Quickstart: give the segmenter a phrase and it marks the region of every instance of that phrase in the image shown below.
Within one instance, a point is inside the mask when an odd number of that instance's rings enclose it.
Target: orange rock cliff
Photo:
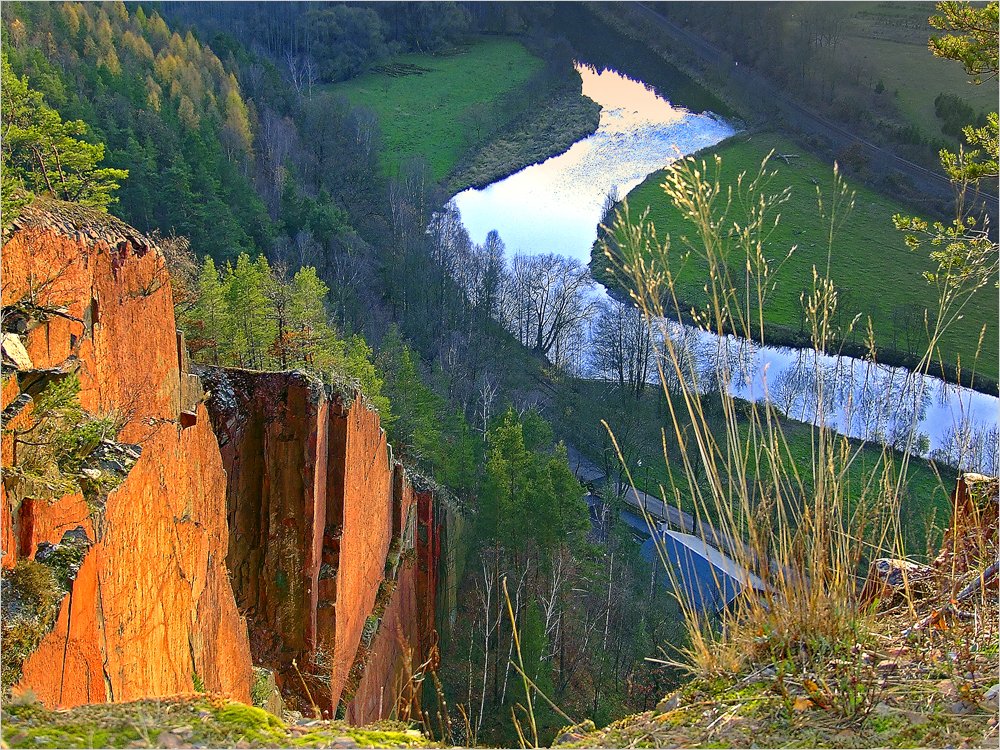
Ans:
[[[432,640],[441,527],[433,493],[415,491],[411,478],[394,462],[378,417],[361,395],[330,388],[305,373],[254,373],[236,370],[206,370],[200,378],[190,371],[182,335],[175,329],[169,274],[155,244],[115,218],[75,205],[37,199],[5,232],[2,256],[3,356],[3,481],[0,491],[4,585],[4,638],[19,614],[7,605],[20,560],[52,561],[61,550],[77,550],[55,618],[20,665],[16,689],[32,691],[48,706],[137,699],[205,689],[249,703],[254,665],[271,669],[284,696],[305,709],[307,694],[324,710],[363,723],[390,715],[405,658],[419,665]],[[116,414],[125,424],[116,438],[98,443],[71,489],[16,470],[14,430],[30,427],[35,398],[72,372],[80,379],[79,404],[90,414]]]

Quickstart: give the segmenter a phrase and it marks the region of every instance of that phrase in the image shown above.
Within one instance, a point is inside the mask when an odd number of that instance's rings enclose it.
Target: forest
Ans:
[[[471,243],[426,159],[416,156],[387,174],[378,118],[325,86],[386,63],[400,53],[461,51],[479,35],[508,34],[543,63],[509,94],[507,131],[530,119],[546,98],[573,89],[572,56],[539,29],[539,8],[501,4],[376,4],[372,7],[282,4],[275,9],[254,3],[81,4],[69,3],[4,3],[4,97],[16,90],[42,115],[43,122],[8,119],[8,99],[4,99],[4,123],[26,133],[24,140],[5,139],[4,170],[26,189],[45,193],[44,171],[34,167],[28,143],[37,130],[59,132],[89,150],[79,171],[96,189],[58,196],[88,200],[158,238],[172,271],[177,314],[196,362],[259,369],[307,368],[333,379],[355,380],[378,406],[396,452],[452,492],[473,517],[461,600],[471,605],[451,634],[441,675],[454,702],[475,702],[473,730],[481,742],[514,743],[507,712],[518,701],[507,656],[513,638],[500,587],[506,577],[530,669],[562,707],[585,710],[605,723],[631,705],[649,705],[664,677],[641,659],[662,642],[668,596],[659,586],[652,600],[635,572],[647,567],[623,529],[602,547],[587,541],[588,510],[554,430],[539,411],[537,391],[549,367],[570,361],[567,341],[588,313],[582,294],[593,285],[585,268],[558,257],[521,259],[507,272],[501,241],[495,235],[482,248]],[[548,735],[564,720],[552,712],[538,720]],[[5,223],[19,202],[5,183]],[[518,517],[533,519],[527,525],[503,522]]]
[[[580,449],[611,478],[644,468],[646,490],[673,482],[670,466],[649,467],[657,455],[687,468],[692,486],[712,480],[687,437],[699,425],[671,415],[669,401],[700,385],[709,432],[725,436],[727,401],[709,367],[658,373],[656,351],[689,345],[681,336],[672,341],[623,293],[597,300],[591,269],[559,254],[509,254],[497,232],[473,243],[450,196],[473,154],[500,138],[525,139],[553,101],[581,99],[571,43],[553,27],[552,3],[490,3],[4,2],[3,7],[4,223],[36,192],[98,206],[158,239],[171,271],[177,317],[195,361],[204,366],[313,370],[329,382],[356,382],[378,408],[395,452],[452,497],[468,522],[460,547],[459,609],[440,619],[442,693],[454,708],[451,742],[512,747],[519,741],[510,715],[525,701],[522,675],[560,708],[530,697],[539,735],[548,743],[571,714],[602,726],[628,713],[650,709],[682,679],[674,662],[686,636],[682,610],[639,551],[634,531],[620,518],[622,495],[606,491],[598,518],[594,498],[570,470],[569,448]],[[791,3],[762,12],[737,2],[719,26],[715,4],[665,4],[664,12],[699,30],[812,103],[875,136],[905,141],[907,135],[860,110],[885,111],[884,92],[860,70],[847,75],[823,62],[842,40],[838,18],[814,6],[798,34],[776,43],[775,31],[791,23]],[[363,106],[337,86],[377,73],[393,80],[421,74],[403,55],[461,58],[474,46],[501,39],[493,54],[532,61],[492,96],[492,108],[470,100],[445,114],[458,125],[453,156],[388,149],[388,110]],[[916,522],[931,508],[946,514],[950,463],[988,469],[998,437],[984,433],[975,456],[956,444],[914,469],[907,491],[925,498],[911,513],[904,543],[919,555],[931,549],[939,533]],[[967,124],[985,128],[990,120],[964,99],[938,96],[942,136],[915,135],[913,159],[957,144]],[[59,165],[31,150],[41,139],[71,160]],[[790,382],[780,419],[791,417],[800,394]],[[888,427],[865,435],[905,449]],[[678,493],[677,504],[696,511],[697,491]],[[618,200],[609,195],[604,214],[610,226]],[[842,111],[845,89],[859,110]],[[575,129],[597,127],[582,115]],[[822,483],[819,469],[802,486]]]

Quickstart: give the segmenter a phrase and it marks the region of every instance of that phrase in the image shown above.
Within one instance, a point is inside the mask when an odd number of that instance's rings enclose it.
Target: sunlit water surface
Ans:
[[[509,258],[515,251],[531,254],[556,253],[588,263],[607,194],[614,188],[621,197],[655,171],[666,166],[679,155],[692,153],[722,140],[736,132],[730,125],[708,113],[694,114],[671,104],[637,82],[608,69],[600,72],[584,65],[577,66],[583,80],[583,93],[602,106],[599,129],[591,136],[576,143],[567,151],[480,190],[468,189],[454,198],[472,242],[483,243],[488,232],[496,229],[505,243]]]
[[[472,242],[484,243],[488,232],[496,229],[506,246],[508,260],[516,253],[556,253],[588,263],[607,195],[614,190],[622,197],[649,175],[676,159],[721,141],[735,132],[733,127],[709,113],[695,114],[664,100],[641,83],[606,69],[599,72],[585,65],[577,65],[583,80],[583,93],[602,105],[599,129],[564,153],[479,190],[469,188],[454,198]],[[735,395],[756,400],[770,397],[791,417],[814,422],[819,418],[845,434],[888,442],[920,454],[978,440],[978,456],[969,464],[989,473],[997,472],[997,441],[1000,399],[947,384],[937,378],[919,378],[905,370],[874,365],[847,358],[821,357],[817,363],[810,351],[754,346],[731,337],[724,339],[687,329],[688,342],[698,351],[698,361],[710,370],[723,361]],[[904,435],[925,434],[929,442],[921,446]]]
[[[845,435],[885,443],[921,456],[945,450],[939,457],[956,465],[994,475],[998,472],[1000,399],[911,371],[847,357],[817,355],[813,350],[782,347],[761,347],[733,336],[721,337],[670,321],[666,324],[672,338],[691,348],[703,381],[722,371],[734,396],[754,401],[769,400],[789,417],[814,424],[821,422]]]

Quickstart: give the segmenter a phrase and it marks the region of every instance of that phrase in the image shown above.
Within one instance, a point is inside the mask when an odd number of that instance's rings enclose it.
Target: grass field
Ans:
[[[378,114],[383,137],[384,169],[391,175],[397,172],[399,165],[416,156],[422,156],[430,162],[435,180],[444,178],[471,144],[462,123],[462,114],[473,104],[487,104],[522,85],[543,63],[516,41],[501,39],[483,40],[457,54],[442,55],[416,54],[402,56],[393,62],[419,66],[430,71],[419,75],[393,77],[383,73],[369,73],[348,82],[326,86],[327,90],[348,96],[353,105],[368,107]]]
[[[894,229],[891,218],[895,213],[912,214],[910,210],[873,191],[851,185],[856,191],[854,210],[836,236],[830,257],[830,276],[840,292],[836,323],[845,330],[856,313],[871,317],[878,346],[907,349],[901,311],[915,309],[937,311],[936,290],[920,275],[934,266],[923,249],[912,253],[904,244],[902,234]],[[791,186],[791,199],[781,207],[780,223],[770,237],[766,257],[781,260],[794,244],[798,247],[776,277],[777,287],[765,307],[765,321],[798,331],[804,323],[800,295],[811,288],[814,265],[822,275],[827,265],[827,228],[823,228],[817,208],[817,187],[821,188],[829,201],[832,191],[832,170],[776,135],[755,134],[749,138],[728,140],[718,151],[722,159],[722,184],[734,184],[742,171],[755,175],[761,161],[772,148],[781,153],[802,153],[789,164],[773,159],[769,166],[777,170],[772,193]],[[687,305],[700,306],[706,301],[703,287],[707,280],[707,263],[693,253],[681,264],[687,234],[694,238],[693,227],[676,213],[661,188],[662,172],[651,175],[627,196],[633,218],[648,206],[660,239],[669,234],[677,263],[674,269],[679,299]],[[952,364],[960,357],[965,369],[971,367],[983,326],[987,326],[977,371],[996,379],[998,370],[997,295],[994,288],[987,287],[966,308],[964,316],[942,338],[941,357]],[[921,343],[912,345],[917,353],[926,349],[926,339],[920,322]],[[855,330],[854,341],[863,343],[863,331]],[[917,334],[910,323],[911,343]],[[730,219],[741,220],[737,212]]]
[[[935,58],[928,48],[928,38],[933,34],[941,34],[928,23],[928,17],[938,14],[932,2],[870,3],[842,4],[845,15],[844,37],[837,49],[842,61],[856,61],[870,70],[875,82],[881,80],[889,93],[893,95],[901,114],[911,123],[917,125],[926,136],[948,139],[940,130],[942,122],[935,115],[934,100],[941,92],[956,93],[970,103],[975,110],[997,110],[996,86],[988,83],[977,86],[971,85],[962,65],[956,62]]]
[[[861,60],[872,67],[876,80],[882,80],[888,92],[899,92],[895,102],[903,115],[929,137],[948,139],[940,130],[942,122],[935,114],[934,100],[942,92],[954,93],[969,102],[975,110],[995,110],[997,106],[996,86],[986,83],[978,86],[972,85],[960,64],[935,58],[924,44],[910,44],[887,40],[858,37],[848,37],[843,44],[844,54]]]
[[[680,486],[682,510],[694,512],[684,478],[682,461],[662,391],[656,386],[649,386],[640,402],[623,405],[620,395],[607,384],[598,381],[573,380],[563,382],[554,423],[558,436],[571,443],[601,468],[612,467],[616,454],[601,420],[605,420],[614,432],[639,489],[648,488],[652,495],[660,485],[670,489],[670,473],[664,461],[661,429],[665,429],[667,448],[674,479]],[[929,536],[932,545],[940,543],[940,529],[947,525],[951,510],[949,495],[957,476],[949,467],[934,467],[925,459],[912,458],[902,492],[901,511],[904,545],[911,555],[926,556]],[[809,469],[813,460],[814,427],[792,420],[779,419],[791,458],[801,472],[807,489],[813,484]],[[880,478],[885,469],[881,447],[851,439],[852,451],[861,448],[850,467],[843,489],[848,498],[860,496],[865,477],[874,471]],[[721,442],[724,428],[721,415],[708,419]],[[903,454],[890,450],[891,472],[898,472]],[[702,473],[698,480],[706,481]]]

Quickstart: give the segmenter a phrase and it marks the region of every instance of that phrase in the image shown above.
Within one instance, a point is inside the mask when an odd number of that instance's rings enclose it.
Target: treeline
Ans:
[[[305,85],[350,79],[371,66],[396,55],[411,52],[435,52],[451,48],[464,41],[473,30],[471,13],[464,5],[448,2],[434,4],[414,3],[329,4],[292,2],[277,4],[258,2],[212,2],[204,3],[166,2],[163,11],[177,23],[195,25],[210,34],[228,32],[248,48],[257,47],[264,55],[294,68],[293,83]]]
[[[372,362],[372,351],[361,335],[355,334],[342,338],[329,322],[325,304],[328,288],[317,276],[315,268],[302,266],[292,274],[284,266],[272,267],[263,255],[252,261],[245,253],[219,270],[210,256],[206,256],[200,269],[184,238],[173,238],[162,242],[172,274],[177,321],[185,330],[190,353],[195,360],[206,364],[261,370],[309,369],[322,374],[356,381],[381,413],[386,424],[392,421],[390,402],[383,394],[383,379]]]
[[[209,254],[220,264],[242,253],[287,256],[299,233],[307,229],[320,244],[351,230],[351,220],[379,213],[385,184],[378,170],[378,127],[373,114],[354,111],[347,102],[327,95],[301,98],[270,60],[247,51],[229,35],[213,39],[226,63],[190,29],[183,34],[171,30],[161,16],[137,6],[131,12],[120,3],[11,3],[5,6],[3,47],[15,75],[27,75],[30,84],[66,120],[79,120],[87,124],[89,141],[105,145],[104,166],[129,170],[110,211],[143,231],[187,237],[199,254]]]
[[[105,167],[129,170],[130,178],[123,182],[111,211],[143,231],[172,231],[190,238],[198,249],[220,259],[266,248],[272,231],[269,218],[252,185],[253,138],[248,111],[235,76],[226,70],[217,56],[193,36],[172,32],[156,12],[147,15],[140,5],[132,13],[121,3],[65,3],[9,3],[4,7],[4,50],[16,75],[27,75],[30,83],[65,120],[82,120],[89,126],[88,140],[105,145]]]
[[[322,3],[288,2],[278,4],[262,2],[164,2],[162,11],[176,23],[201,28],[208,37],[221,33],[229,33],[244,46],[289,67],[296,87],[346,80],[397,55],[416,52],[432,53],[447,52],[467,42],[475,34],[515,34],[529,31],[539,19],[551,14],[551,10],[541,4],[522,6],[501,2],[460,2]]]

